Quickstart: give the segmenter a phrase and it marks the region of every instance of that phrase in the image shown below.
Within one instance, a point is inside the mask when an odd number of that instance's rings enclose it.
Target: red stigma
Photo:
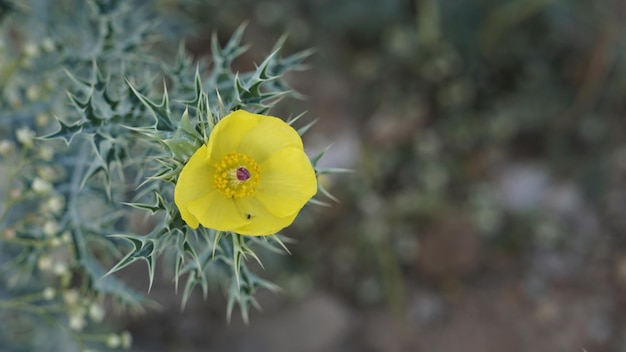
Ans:
[[[236,171],[236,176],[239,181],[244,181],[248,180],[251,176],[249,171],[244,167],[238,167]]]

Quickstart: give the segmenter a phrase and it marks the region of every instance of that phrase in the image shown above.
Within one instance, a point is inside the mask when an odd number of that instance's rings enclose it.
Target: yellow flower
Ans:
[[[309,159],[304,152],[301,138],[293,128],[279,118],[254,114],[239,109],[224,117],[212,130],[207,144],[202,146],[192,155],[179,176],[175,189],[174,198],[183,219],[190,227],[196,228],[200,225],[222,231],[230,231],[245,235],[268,235],[273,234],[290,225],[302,207],[317,192],[317,180]]]

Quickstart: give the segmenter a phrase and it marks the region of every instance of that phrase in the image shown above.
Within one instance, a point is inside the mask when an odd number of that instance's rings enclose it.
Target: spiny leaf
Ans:
[[[152,257],[155,251],[155,245],[153,240],[125,234],[121,234],[119,235],[111,235],[108,237],[121,238],[128,241],[133,245],[133,249],[111,269],[104,275],[107,276],[123,268],[140,259],[146,260],[148,267],[152,272],[152,276],[154,273],[154,259],[149,259],[147,258]]]
[[[252,239],[255,243],[272,252],[276,254],[277,254],[283,255],[287,253],[291,254],[290,253],[284,244],[278,240],[280,244],[281,245],[277,247],[277,246],[269,242],[268,237],[275,237],[275,235],[271,235],[273,236],[263,236],[258,238],[254,238]]]
[[[174,278],[175,286],[175,292],[178,293],[179,279],[181,275],[181,270],[184,265],[185,261],[184,258],[184,254],[178,253],[179,252],[176,253]]]
[[[242,54],[248,49],[248,45],[243,45],[241,44],[247,23],[244,23],[239,26],[232,35],[227,43],[224,47],[220,52],[228,61],[231,61]]]
[[[92,160],[84,174],[80,183],[80,189],[83,189],[89,180],[95,176],[99,174],[103,174],[104,178],[104,185],[107,192],[107,196],[110,200],[111,191],[110,193],[111,186],[110,177],[107,171],[107,166],[103,159],[99,158],[96,158]]]
[[[219,247],[218,244],[222,236],[223,232],[221,231],[217,231],[215,237],[213,244],[212,256],[215,256],[215,252],[218,247]]]
[[[290,238],[286,237],[283,236],[279,234],[277,234],[270,236],[265,236],[268,238],[273,240],[277,243],[289,254],[291,254],[291,253],[285,244],[285,242],[290,243],[295,243],[296,241]]]
[[[302,63],[305,59],[309,57],[316,52],[314,49],[307,49],[309,50],[304,50],[279,60],[276,64],[272,66],[272,74],[278,76],[283,74],[288,71],[294,71],[303,70],[307,68]]]
[[[296,122],[303,116],[308,112],[306,110],[298,115],[292,118],[287,119],[287,123],[290,125],[292,125]]]
[[[278,292],[283,291],[281,287],[252,273],[248,271],[247,275],[250,286],[255,287],[261,287],[267,289],[272,292]]]
[[[268,71],[281,49],[276,49],[269,55],[264,60],[256,69],[252,77],[248,80],[247,91],[252,91],[254,85],[258,86],[263,82],[279,78],[280,76],[269,73]]]
[[[306,125],[298,129],[297,131],[300,136],[304,135],[306,132],[318,122],[318,119],[314,119],[316,120],[313,120]]]
[[[199,65],[200,64],[196,65],[196,69],[194,77],[194,92],[195,94],[194,99],[186,101],[187,100],[183,100],[182,103],[192,105],[197,105],[202,103],[202,97],[204,93],[203,90],[203,84],[200,73]]]
[[[336,202],[339,203],[339,199],[334,196],[323,186],[321,182],[318,182],[318,190],[327,197]]]
[[[341,168],[316,168],[316,171],[318,175],[330,174],[341,173],[351,173],[355,171],[353,169]]]
[[[155,118],[156,122],[154,127],[158,130],[163,131],[170,131],[174,129],[171,114],[169,103],[169,99],[166,86],[164,82],[164,91],[161,103],[157,104],[145,96],[135,89],[131,83],[127,80],[125,80],[128,86],[136,97],[140,100],[142,104],[152,111]]]
[[[133,306],[134,308],[139,309],[143,306],[149,306],[155,304],[142,295],[131,289],[119,280],[111,276],[107,276],[94,259],[90,257],[82,257],[81,262],[82,266],[87,269],[91,277],[95,279],[93,282],[95,288],[96,288],[101,292],[110,294],[125,303]]]
[[[317,164],[321,159],[329,150],[332,146],[332,144],[328,146],[318,154],[318,155],[311,159],[311,162],[314,168],[318,167],[317,166]]]
[[[307,202],[310,203],[311,203],[315,205],[326,207],[331,207],[332,205],[328,203],[315,199],[316,198],[312,198]]]
[[[59,124],[59,130],[48,135],[41,137],[43,139],[53,139],[60,138],[65,141],[66,145],[70,145],[74,137],[79,134],[83,129],[83,125],[79,122],[72,124],[67,124],[58,118],[55,118]]]
[[[293,91],[284,91],[280,92],[269,92],[265,93],[255,96],[239,96],[238,101],[245,106],[252,105],[259,105],[263,107],[270,107],[286,96],[291,95]],[[271,100],[273,102],[269,105],[264,105],[262,104]]]
[[[206,297],[208,290],[208,283],[205,276],[200,274],[194,270],[189,273],[187,281],[185,286],[185,290],[183,292],[183,296],[181,304],[181,310],[185,307],[193,289],[199,284],[200,284],[202,290],[205,297]]]
[[[97,116],[94,104],[93,95],[93,89],[88,95],[85,101],[81,101],[77,96],[71,93],[67,93],[70,99],[77,109],[82,112],[83,117],[88,121],[95,125],[101,125],[103,119],[99,116]]]
[[[157,212],[161,210],[165,210],[167,207],[165,201],[160,193],[156,191],[153,191],[156,199],[156,203],[152,205],[143,203],[131,202],[123,202],[122,204],[133,207],[133,208],[145,210],[149,211],[153,216]]]
[[[148,292],[150,292],[153,284],[155,269],[155,260],[156,256],[153,254],[150,255],[142,258],[146,261],[148,267],[149,277],[149,285]]]
[[[87,79],[85,79],[78,77],[71,72],[71,71],[66,68],[62,69],[66,75],[74,82],[80,86],[84,89],[91,89],[92,85],[92,81]]]

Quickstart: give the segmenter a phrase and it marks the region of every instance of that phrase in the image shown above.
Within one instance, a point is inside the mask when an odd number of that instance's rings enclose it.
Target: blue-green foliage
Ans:
[[[1,257],[4,270],[0,279],[0,314],[23,314],[34,335],[42,316],[76,332],[67,334],[68,350],[91,345],[92,341],[79,334],[85,328],[78,318],[98,321],[87,312],[108,297],[125,306],[140,310],[151,302],[141,293],[137,292],[111,274],[136,261],[146,261],[151,286],[154,277],[156,260],[162,253],[174,267],[176,290],[184,277],[183,305],[197,285],[206,294],[212,286],[227,291],[229,314],[237,303],[245,320],[250,306],[257,306],[253,296],[258,288],[276,289],[274,285],[251,272],[245,260],[251,258],[259,259],[253,250],[263,248],[281,252],[284,247],[278,236],[252,238],[201,228],[194,231],[184,224],[173,202],[173,190],[177,175],[188,158],[206,139],[213,125],[228,112],[242,108],[252,112],[265,113],[279,100],[292,92],[282,79],[284,73],[298,69],[310,52],[303,52],[284,58],[279,54],[283,41],[278,41],[269,56],[253,71],[236,73],[231,70],[232,61],[245,51],[242,39],[244,27],[240,27],[223,47],[213,37],[211,60],[207,63],[193,61],[181,46],[172,64],[163,59],[154,44],[162,43],[152,10],[139,2],[94,0],[90,1],[66,0],[50,2],[33,0],[27,4],[19,2],[1,2],[4,32],[19,34],[5,36],[0,55],[0,120],[0,137],[9,147],[2,157],[2,167],[9,170],[0,194],[6,200],[0,205]],[[23,344],[9,326],[0,327],[0,347]],[[150,225],[140,229],[135,220],[146,213],[150,214]],[[23,294],[36,294],[35,299],[15,304]],[[67,292],[79,292],[83,299],[76,303]],[[37,348],[39,339],[32,339],[26,349]]]

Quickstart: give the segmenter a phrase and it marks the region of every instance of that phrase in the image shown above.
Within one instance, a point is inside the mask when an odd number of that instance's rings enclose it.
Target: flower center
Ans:
[[[254,160],[245,154],[237,153],[229,153],[220,161],[215,165],[216,169],[214,179],[216,188],[227,197],[235,199],[253,195],[259,182],[260,172],[260,167]]]

